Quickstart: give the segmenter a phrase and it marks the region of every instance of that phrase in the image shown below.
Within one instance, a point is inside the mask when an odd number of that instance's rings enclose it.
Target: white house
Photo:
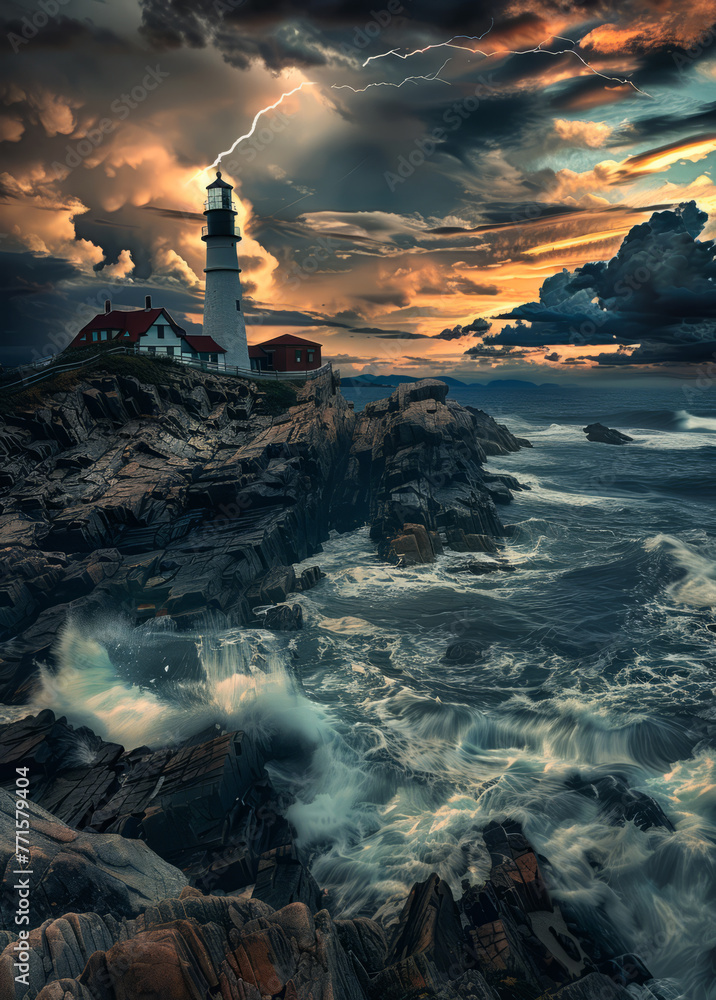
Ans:
[[[68,348],[81,348],[111,341],[118,345],[136,345],[140,353],[161,354],[212,363],[225,368],[226,351],[209,336],[187,334],[163,308],[152,308],[150,296],[146,296],[144,310],[112,310],[110,300],[105,301],[105,313],[99,314],[83,327],[71,343]]]

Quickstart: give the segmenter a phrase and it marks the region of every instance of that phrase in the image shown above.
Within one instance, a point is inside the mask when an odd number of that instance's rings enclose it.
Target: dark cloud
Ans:
[[[377,335],[397,337],[404,337],[409,338],[413,336],[410,332],[399,330],[388,330],[377,327],[351,327],[351,333],[377,336]]]
[[[472,357],[482,362],[489,361],[502,361],[507,360],[512,361],[529,358],[533,352],[529,350],[516,350],[510,345],[499,347],[500,348],[484,345],[476,345],[463,352],[464,356]]]
[[[324,355],[322,360],[325,362],[330,362],[340,364],[371,364],[379,361],[381,359],[374,357],[363,357],[353,356],[346,354],[339,354],[330,356]]]
[[[394,288],[375,292],[363,294],[357,297],[365,301],[380,305],[392,305],[399,308],[410,305],[410,298],[405,290]]]
[[[90,280],[70,261],[52,256],[29,253],[1,252],[0,257],[0,284],[4,305],[0,318],[0,361],[6,365],[20,364],[31,358],[44,357],[62,350],[86,322],[102,310],[107,297],[120,309],[142,308],[145,294],[153,295],[155,305],[163,305],[184,328],[191,332],[199,332],[200,327],[188,320],[186,314],[197,311],[196,295],[179,287],[137,284],[110,280],[104,283]]]
[[[90,23],[62,15],[52,18],[39,28],[35,14],[42,9],[38,6],[28,12],[25,18],[4,19],[0,21],[0,32],[7,40],[11,48],[18,53],[22,53],[30,44],[33,48],[49,50],[72,50],[86,46],[101,45],[105,50],[114,53],[128,52],[132,46],[113,31]]]
[[[428,340],[430,339],[426,333],[388,333],[376,331],[370,334],[372,337],[376,337],[380,340]]]
[[[490,322],[480,317],[476,317],[471,323],[465,326],[458,325],[453,328],[448,328],[435,335],[433,339],[438,339],[450,341],[468,336],[481,337],[488,332],[492,325]]]
[[[475,282],[471,279],[463,277],[450,282],[451,289],[467,295],[495,295],[499,294],[499,287],[493,284]]]
[[[630,229],[617,254],[610,261],[590,263],[571,272],[565,270],[546,279],[540,291],[540,301],[523,304],[502,317],[519,321],[486,340],[491,345],[530,346],[568,344],[641,344],[633,353],[598,355],[599,364],[648,364],[703,361],[716,351],[716,244],[697,239],[708,218],[692,201],[673,210],[656,213],[646,222]]]
[[[284,310],[270,308],[255,303],[247,296],[243,302],[243,309],[247,326],[265,325],[270,326],[295,326],[316,327],[325,326],[346,328],[350,325],[340,321],[333,317],[321,314],[288,309]]]

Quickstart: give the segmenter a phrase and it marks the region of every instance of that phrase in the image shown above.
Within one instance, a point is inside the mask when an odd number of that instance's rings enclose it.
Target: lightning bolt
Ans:
[[[384,81],[370,83],[364,87],[356,89],[348,85],[332,85],[330,89],[348,89],[355,93],[362,93],[371,88],[385,86],[399,88],[405,84],[411,82],[417,85],[417,80],[433,81],[437,80],[450,85],[448,81],[443,80],[440,76],[440,74],[450,60],[448,57],[436,72],[432,74],[407,77],[399,83],[395,83]]]
[[[498,49],[490,52],[464,45],[458,45],[454,43],[455,39],[479,40],[489,32],[485,32],[482,36],[475,36],[457,35],[445,42],[432,44],[423,48],[413,50],[407,53],[402,53],[395,49],[369,57],[363,64],[364,68],[370,61],[392,56],[405,60],[433,49],[446,47],[458,49],[489,58],[499,55],[523,55],[537,53],[554,56],[569,55],[575,56],[589,72],[607,81],[630,86],[638,93],[648,97],[653,96],[640,89],[631,79],[604,74],[591,65],[574,47],[576,43],[567,37],[558,35],[550,35],[535,47],[522,50]],[[570,42],[572,47],[554,51],[542,48],[551,39],[558,39]]]
[[[463,39],[476,41],[480,41],[491,31],[494,24],[494,18],[491,18],[491,23],[489,27],[482,35],[478,36],[456,35],[446,42],[431,44],[421,49],[417,49],[405,54],[400,53],[399,50],[395,49],[376,55],[368,57],[361,66],[364,68],[372,61],[384,58],[393,55],[403,59],[407,59],[416,54],[426,52],[435,48],[446,47],[450,47],[470,51],[474,51],[468,46],[456,45],[452,44],[455,39]]]
[[[269,111],[276,109],[285,99],[300,91],[306,86],[314,86],[319,84],[315,81],[304,81],[298,86],[283,94],[273,103],[259,110],[254,117],[250,130],[245,134],[237,138],[233,143],[230,148],[218,154],[213,163],[199,171],[186,183],[190,183],[198,178],[206,170],[210,170],[219,164],[223,157],[231,154],[241,142],[251,137],[254,133],[261,117]]]

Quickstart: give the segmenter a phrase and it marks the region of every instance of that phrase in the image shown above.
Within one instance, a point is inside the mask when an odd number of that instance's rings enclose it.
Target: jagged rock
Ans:
[[[317,565],[303,570],[300,576],[295,579],[295,591],[302,592],[311,589],[318,584],[325,575]]]
[[[460,902],[460,908],[468,923],[467,932],[470,951],[476,958],[482,970],[497,976],[513,976],[542,990],[560,986],[592,970],[579,940],[570,931],[559,908],[549,896],[536,856],[516,823],[492,823],[482,833],[491,858],[492,866],[489,881],[482,887],[467,887]]]
[[[532,444],[528,440],[514,436],[505,425],[499,424],[490,416],[482,410],[469,405],[465,407],[472,415],[478,439],[486,455],[500,455],[515,452],[524,447],[532,448]]]
[[[31,831],[30,864],[32,871],[32,889],[31,926],[36,926],[49,917],[73,907],[88,911],[111,912],[120,916],[134,916],[151,902],[179,892],[188,882],[182,873],[158,857],[142,841],[130,841],[118,836],[100,836],[88,833],[77,833],[31,800],[28,804]],[[0,789],[0,869],[3,875],[0,891],[0,918],[5,926],[13,926],[17,900],[11,869],[15,867],[15,800],[4,789]]]
[[[371,982],[371,993],[373,997],[391,1000],[401,1000],[405,997],[432,997],[443,984],[444,980],[433,963],[423,953],[419,952],[391,965],[376,975]]]
[[[302,629],[303,619],[303,615],[301,606],[297,604],[293,605],[282,604],[269,608],[266,612],[260,619],[260,625],[264,628],[275,631],[295,631]]]
[[[633,995],[622,987],[616,984],[608,977],[598,973],[592,973],[580,980],[564,987],[551,995],[553,1000],[627,1000]]]
[[[466,536],[499,536],[503,530],[496,513],[493,494],[502,501],[508,499],[509,487],[496,476],[488,481],[483,469],[485,452],[478,441],[476,416],[447,397],[447,386],[432,379],[420,382],[402,384],[389,398],[368,403],[357,419],[346,475],[333,504],[334,523],[339,530],[351,529],[368,520],[381,557],[406,564],[426,561],[427,546],[419,544],[419,537],[405,531],[404,525],[418,526],[444,537],[447,545],[452,546],[451,539],[457,532],[462,545]]]
[[[282,424],[252,410],[257,394],[250,382],[166,366],[167,385],[149,386],[132,377],[93,374],[68,391],[47,390],[39,406],[0,418],[0,453],[4,461],[0,531],[14,553],[0,585],[0,700],[12,701],[32,686],[36,659],[46,659],[69,605],[84,616],[110,608],[139,621],[168,614],[183,624],[208,611],[231,626],[251,623],[253,606],[284,602],[293,589],[307,589],[320,579],[320,571],[308,568],[297,582],[292,565],[319,551],[329,532],[329,507],[335,483],[341,481],[356,418],[337,389],[339,381],[329,373],[306,384]],[[151,566],[136,565],[135,556],[151,553]]]
[[[443,550],[437,532],[430,532],[421,524],[404,524],[400,534],[389,540],[389,555],[394,557],[395,561],[401,566],[434,562],[436,554]]]
[[[615,429],[608,428],[600,423],[593,423],[583,428],[583,432],[587,435],[587,441],[605,443],[615,445],[622,445],[634,441],[631,437],[622,433]]]
[[[286,566],[275,566],[256,580],[246,593],[246,597],[251,607],[268,604],[281,604],[295,588],[295,573],[292,565]]]
[[[336,927],[340,941],[345,951],[358,959],[368,974],[374,974],[382,970],[386,965],[388,958],[388,943],[384,932],[380,925],[374,921],[364,917],[360,917],[348,920],[336,920]]]
[[[656,800],[642,792],[629,788],[626,782],[620,776],[610,775],[591,778],[576,775],[566,781],[567,787],[573,789],[581,794],[598,802],[601,815],[609,822],[615,825],[621,825],[632,820],[642,831],[658,826],[674,832],[673,824]]]
[[[93,928],[91,944],[85,919],[74,914],[45,926],[44,937],[36,936],[31,943],[37,1000],[88,1000],[206,1000],[206,996],[219,996],[227,1000],[264,1000],[269,997],[299,1000],[367,1000],[341,943],[334,922],[325,910],[312,915],[298,903],[275,912],[256,902],[208,897],[189,901],[195,906],[169,899],[136,920],[119,923],[108,918]],[[8,971],[8,951],[0,957],[0,987]],[[12,982],[6,995],[19,999]]]
[[[460,968],[464,958],[464,941],[459,912],[449,887],[437,874],[433,874],[423,883],[416,883],[411,891],[399,920],[390,948],[390,959],[394,963],[418,954],[424,954],[440,972],[449,973]]]
[[[431,996],[436,1000],[498,1000],[498,996],[488,985],[484,978],[477,971],[468,971],[458,978],[436,990]],[[517,1000],[517,996],[513,993],[513,999]]]
[[[252,898],[260,900],[277,909],[292,903],[299,902],[304,903],[313,914],[322,907],[322,893],[312,876],[305,868],[299,859],[293,844],[275,848],[263,854],[259,862]]]

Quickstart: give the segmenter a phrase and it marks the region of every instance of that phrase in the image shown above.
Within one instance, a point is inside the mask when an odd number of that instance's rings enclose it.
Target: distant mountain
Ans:
[[[480,385],[481,388],[490,389],[506,389],[525,390],[529,391],[536,390],[549,390],[567,388],[563,385],[558,383],[547,383],[537,384],[530,381],[516,379],[492,380],[486,384],[482,383],[473,383],[473,386]]]
[[[423,380],[420,378],[404,375],[383,375],[377,376],[370,374],[341,378],[341,384],[345,386],[384,387],[396,386],[405,383],[412,383]],[[439,375],[434,375],[430,376],[422,376],[440,380],[451,386],[466,386],[469,384],[451,377]]]

